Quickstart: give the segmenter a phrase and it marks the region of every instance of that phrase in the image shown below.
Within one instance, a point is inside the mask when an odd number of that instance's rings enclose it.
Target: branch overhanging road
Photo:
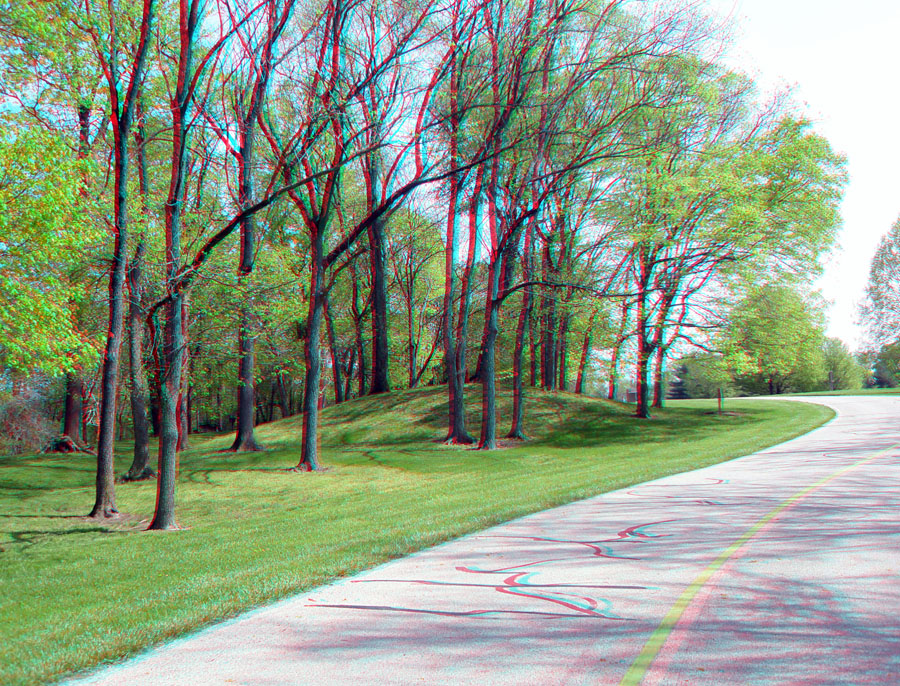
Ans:
[[[836,419],[801,438],[737,460],[651,482],[532,515],[413,555],[208,629],[71,684],[262,685],[287,684],[732,684],[898,684],[900,675],[900,397],[817,397],[838,412]]]

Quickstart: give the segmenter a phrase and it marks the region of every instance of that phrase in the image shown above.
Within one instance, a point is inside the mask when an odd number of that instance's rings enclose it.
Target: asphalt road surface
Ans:
[[[820,397],[840,414],[834,420],[806,436],[747,457],[542,512],[437,547],[213,627],[71,684],[138,685],[425,684],[680,684],[691,685],[798,684],[900,684],[900,397]]]

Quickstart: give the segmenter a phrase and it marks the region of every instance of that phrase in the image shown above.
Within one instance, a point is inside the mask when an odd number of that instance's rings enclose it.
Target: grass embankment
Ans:
[[[162,533],[143,532],[154,505],[156,482],[118,485],[117,497],[122,519],[100,524],[82,518],[93,502],[94,460],[88,455],[0,457],[0,684],[38,683],[127,654],[255,606],[460,535],[551,506],[745,454],[805,432],[833,416],[827,408],[801,403],[728,401],[729,415],[709,414],[713,401],[688,402],[659,413],[652,422],[633,419],[630,407],[566,394],[532,394],[527,403],[531,442],[491,453],[440,446],[446,413],[445,388],[430,388],[353,401],[325,411],[321,427],[322,459],[329,471],[313,474],[284,472],[298,461],[299,417],[259,427],[258,436],[271,450],[252,454],[216,453],[230,444],[230,437],[192,437],[193,447],[181,456],[178,502],[179,521],[187,530]],[[126,444],[116,459],[119,474],[127,468],[130,457]],[[502,393],[500,406],[505,424],[510,394]]]

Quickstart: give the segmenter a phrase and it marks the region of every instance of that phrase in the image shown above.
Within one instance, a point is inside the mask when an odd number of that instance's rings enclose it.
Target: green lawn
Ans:
[[[900,394],[900,388],[866,388],[864,389],[850,389],[829,391],[810,392],[783,394],[787,396],[852,396],[875,395],[887,395]],[[773,398],[778,396],[769,396]]]
[[[430,388],[349,402],[326,411],[321,423],[322,460],[328,471],[312,474],[284,471],[298,461],[299,417],[260,427],[258,436],[271,450],[252,454],[216,453],[230,444],[230,437],[194,437],[192,448],[181,456],[178,509],[182,532],[144,532],[155,500],[155,482],[119,485],[116,492],[122,519],[101,524],[82,518],[92,505],[93,458],[86,455],[0,456],[0,684],[33,684],[135,653],[143,648],[245,610],[463,534],[534,511],[745,454],[805,432],[829,419],[833,412],[821,406],[787,402],[728,400],[726,415],[710,413],[714,401],[684,401],[645,422],[631,417],[632,407],[565,394],[534,393],[527,404],[532,441],[495,452],[473,451],[439,445],[446,413],[445,388]],[[117,471],[125,471],[130,460],[127,445],[121,445]],[[509,392],[500,393],[503,426],[508,418]],[[477,388],[472,387],[469,405],[475,423]]]

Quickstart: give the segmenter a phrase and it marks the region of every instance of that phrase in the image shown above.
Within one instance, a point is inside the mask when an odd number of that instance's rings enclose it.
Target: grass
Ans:
[[[683,401],[646,422],[631,417],[631,407],[567,394],[535,393],[526,401],[532,440],[501,451],[483,452],[443,446],[434,440],[443,434],[446,403],[444,388],[428,388],[347,402],[324,412],[321,425],[321,457],[329,471],[309,475],[284,471],[298,461],[299,417],[259,427],[258,435],[269,451],[246,454],[217,453],[231,442],[227,436],[192,438],[193,448],[182,454],[177,499],[181,532],[143,532],[154,506],[155,481],[117,486],[120,519],[98,524],[83,517],[92,503],[93,461],[88,455],[0,456],[0,684],[34,684],[130,655],[146,647],[248,609],[429,546],[534,511],[745,454],[803,433],[832,417],[828,408],[802,403],[728,400],[729,415],[712,414],[713,401]],[[129,466],[129,445],[121,445],[116,470],[121,473]],[[500,393],[501,420],[508,421],[509,391]],[[468,407],[477,408],[474,387]]]
[[[900,394],[900,388],[865,388],[863,389],[848,389],[829,391],[808,392],[783,394],[787,396],[853,396],[876,395],[887,395]],[[773,398],[778,396],[769,396]]]

